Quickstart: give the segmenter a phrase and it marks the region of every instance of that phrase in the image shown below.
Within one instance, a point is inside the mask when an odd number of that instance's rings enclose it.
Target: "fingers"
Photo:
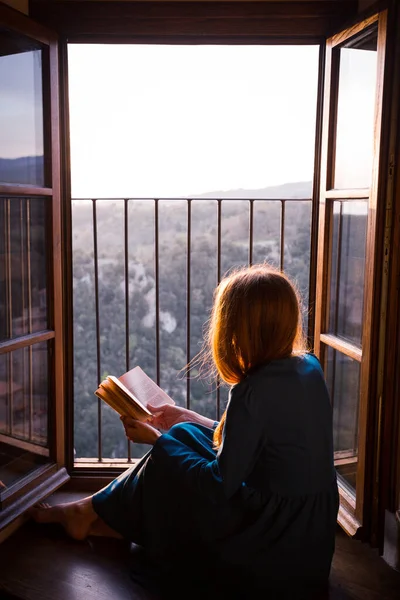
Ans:
[[[126,418],[124,421],[125,434],[132,442],[154,444],[158,438],[161,434],[153,427],[150,424],[132,419]]]
[[[120,418],[124,425],[126,428],[126,426],[130,427],[137,423],[137,420],[132,418],[133,417],[125,416],[121,416]]]
[[[148,410],[153,413],[153,416],[159,416],[171,405],[167,404],[166,404],[155,406],[149,403],[147,406]]]

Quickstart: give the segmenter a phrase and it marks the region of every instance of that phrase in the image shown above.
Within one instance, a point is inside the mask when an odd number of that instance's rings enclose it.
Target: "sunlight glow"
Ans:
[[[124,196],[147,197],[152,196],[175,197],[221,190],[262,188],[287,182],[312,181],[313,169],[318,63],[318,46],[204,46],[118,45],[69,45],[69,82],[73,197],[115,197]]]

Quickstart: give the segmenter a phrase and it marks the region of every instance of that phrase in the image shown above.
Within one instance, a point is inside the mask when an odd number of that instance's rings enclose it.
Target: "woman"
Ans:
[[[331,407],[322,371],[316,356],[306,353],[298,295],[286,276],[265,264],[239,270],[227,277],[217,287],[208,335],[208,345],[217,373],[231,388],[227,409],[219,424],[183,408],[165,405],[154,414],[151,424],[122,418],[126,434],[131,441],[150,444],[154,447],[140,462],[98,493],[78,503],[35,510],[34,517],[41,522],[59,521],[73,537],[80,539],[91,533],[113,533],[143,546],[147,565],[158,582],[175,585],[177,580],[196,589],[211,589],[219,598],[223,592],[242,599],[269,591],[270,597],[307,598],[327,582],[333,554],[338,503],[338,496],[333,457]]]

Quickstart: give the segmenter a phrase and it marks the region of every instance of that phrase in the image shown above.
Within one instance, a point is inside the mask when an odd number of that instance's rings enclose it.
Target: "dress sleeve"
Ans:
[[[157,441],[153,450],[165,463],[181,474],[189,484],[198,487],[199,491],[205,494],[215,501],[231,498],[250,474],[265,442],[265,427],[260,409],[260,403],[256,401],[248,381],[244,380],[231,389],[223,435],[223,441],[215,460],[211,461],[203,457],[181,441],[167,434],[162,435]]]

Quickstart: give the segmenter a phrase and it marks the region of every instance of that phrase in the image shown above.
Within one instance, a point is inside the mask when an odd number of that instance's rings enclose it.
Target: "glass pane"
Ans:
[[[0,28],[0,183],[7,183],[44,185],[44,145],[43,122],[43,98],[42,49],[38,43]]]
[[[43,342],[7,353],[0,355],[0,440],[14,446],[25,448],[18,441],[24,441],[42,446],[47,446],[48,436],[48,383],[49,379],[48,364],[48,342]]]
[[[47,328],[48,319],[47,306],[47,253],[46,249],[47,235],[46,217],[47,207],[45,198],[0,198],[0,341],[17,337],[42,330]]]
[[[25,450],[19,447],[4,443],[0,441],[0,501],[2,501],[2,496],[7,494],[8,488],[33,471],[38,467],[48,462],[49,458]]]
[[[337,120],[336,154],[335,165],[334,187],[339,189],[348,188],[360,188],[369,187],[371,182],[373,153],[375,105],[377,65],[377,26],[375,25],[367,34],[363,32],[361,37],[350,41],[340,48],[340,63]]]
[[[358,423],[359,401],[360,371],[360,363],[341,353],[329,347],[326,347],[325,358],[325,374],[333,408],[333,435],[336,469],[352,488],[356,489],[356,477],[358,450]]]
[[[366,201],[334,201],[333,208],[332,245],[329,326],[329,332],[345,339],[357,345],[361,345],[362,336],[365,257],[368,206]]]
[[[286,201],[285,206],[284,249],[284,255],[283,260],[284,270],[292,279],[296,284],[301,296],[303,313],[303,327],[307,332],[308,322],[308,312],[309,290],[311,235],[312,202]]]

